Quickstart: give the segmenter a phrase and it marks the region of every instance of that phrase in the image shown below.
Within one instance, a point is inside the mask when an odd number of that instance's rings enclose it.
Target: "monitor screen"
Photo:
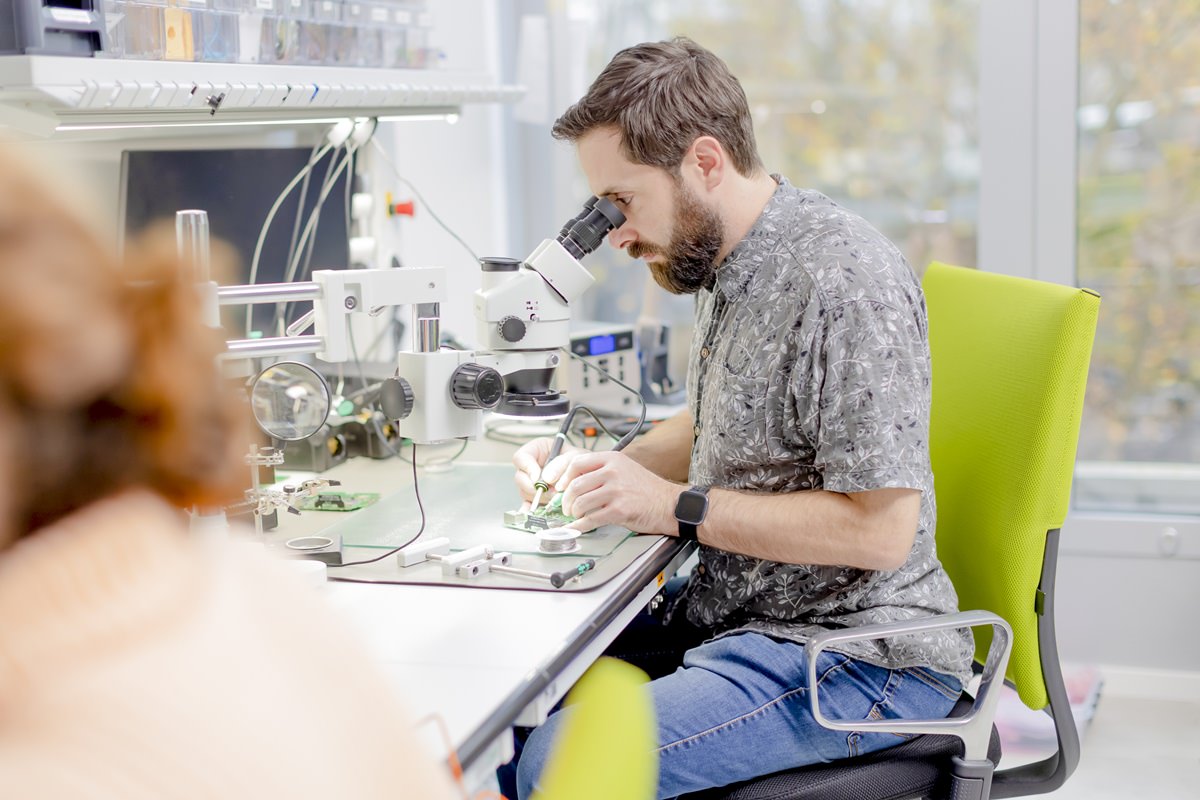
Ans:
[[[122,153],[122,231],[126,239],[161,219],[173,224],[175,212],[182,209],[203,209],[208,213],[211,235],[231,245],[237,253],[236,272],[226,282],[247,283],[255,246],[271,206],[288,183],[304,168],[313,154],[309,148],[248,148],[215,150],[132,150]],[[310,269],[347,268],[349,261],[347,227],[346,175],[353,170],[349,167],[341,172],[326,198],[315,229]],[[255,283],[281,282],[286,278],[288,255],[300,209],[301,184],[296,186],[281,205],[264,242]],[[327,153],[310,172],[299,230],[304,230],[330,169],[333,156]],[[231,338],[244,338],[246,306],[224,307],[222,320]],[[252,328],[273,335],[274,305],[256,305]],[[306,303],[292,305],[288,317],[293,320],[310,306]],[[302,256],[295,279],[307,280]]]

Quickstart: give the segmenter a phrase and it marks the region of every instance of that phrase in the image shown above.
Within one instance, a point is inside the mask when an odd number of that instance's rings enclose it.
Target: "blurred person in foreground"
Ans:
[[[13,798],[446,798],[455,797],[447,770],[421,749],[410,719],[395,704],[390,687],[312,589],[301,584],[287,566],[256,550],[189,538],[181,507],[219,505],[239,498],[246,412],[218,375],[219,333],[203,326],[193,288],[184,282],[170,240],[135,248],[124,265],[23,158],[0,145],[0,572],[0,795]]]
[[[805,642],[818,631],[921,618],[957,610],[956,592],[936,556],[933,484],[928,447],[930,372],[924,299],[918,279],[898,249],[860,216],[765,169],[757,149],[749,107],[741,85],[719,58],[687,38],[632,46],[616,55],[577,103],[556,120],[553,136],[573,143],[593,194],[613,200],[627,221],[608,235],[611,244],[643,260],[664,290],[696,296],[687,408],[620,452],[592,453],[570,448],[548,465],[549,440],[530,442],[514,456],[518,485],[527,499],[539,474],[563,495],[562,506],[582,531],[610,523],[638,532],[697,538],[701,561],[686,581],[669,584],[668,623],[643,618],[625,632],[610,650],[647,670],[658,721],[659,796],[665,798],[886,748],[905,740],[894,734],[831,732],[810,715]],[[816,664],[824,710],[835,719],[938,718],[948,715],[970,675],[970,631],[945,631],[850,643],[820,653]],[[530,736],[516,768],[521,798],[531,795],[566,708]]]

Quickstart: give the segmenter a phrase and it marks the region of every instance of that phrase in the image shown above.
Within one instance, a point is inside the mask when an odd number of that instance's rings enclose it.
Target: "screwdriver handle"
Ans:
[[[588,559],[578,565],[575,569],[568,571],[557,572],[550,575],[551,584],[556,588],[560,588],[568,581],[589,571],[595,567],[595,563],[594,559]]]

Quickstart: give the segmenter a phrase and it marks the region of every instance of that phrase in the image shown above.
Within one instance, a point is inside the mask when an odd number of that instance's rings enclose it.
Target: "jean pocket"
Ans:
[[[868,714],[868,719],[875,721],[931,720],[947,718],[961,694],[954,688],[958,681],[952,677],[919,668],[908,668],[893,672],[894,682],[889,686],[882,699],[873,706]],[[880,733],[895,742],[906,741],[920,734],[894,733]]]
[[[961,682],[956,678],[922,667],[911,667],[904,670],[907,676],[914,678],[945,697],[957,702],[962,693]]]
[[[868,713],[867,720],[872,721],[898,721],[902,719],[901,717],[887,714],[887,700],[876,703]],[[901,741],[908,741],[920,734],[910,734],[895,732],[879,732],[881,735],[892,736]]]

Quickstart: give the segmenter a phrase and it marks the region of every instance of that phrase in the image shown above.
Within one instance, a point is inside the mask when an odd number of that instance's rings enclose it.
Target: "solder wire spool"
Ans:
[[[537,533],[540,552],[553,554],[574,552],[580,549],[579,538],[581,532],[568,528],[550,528]]]

